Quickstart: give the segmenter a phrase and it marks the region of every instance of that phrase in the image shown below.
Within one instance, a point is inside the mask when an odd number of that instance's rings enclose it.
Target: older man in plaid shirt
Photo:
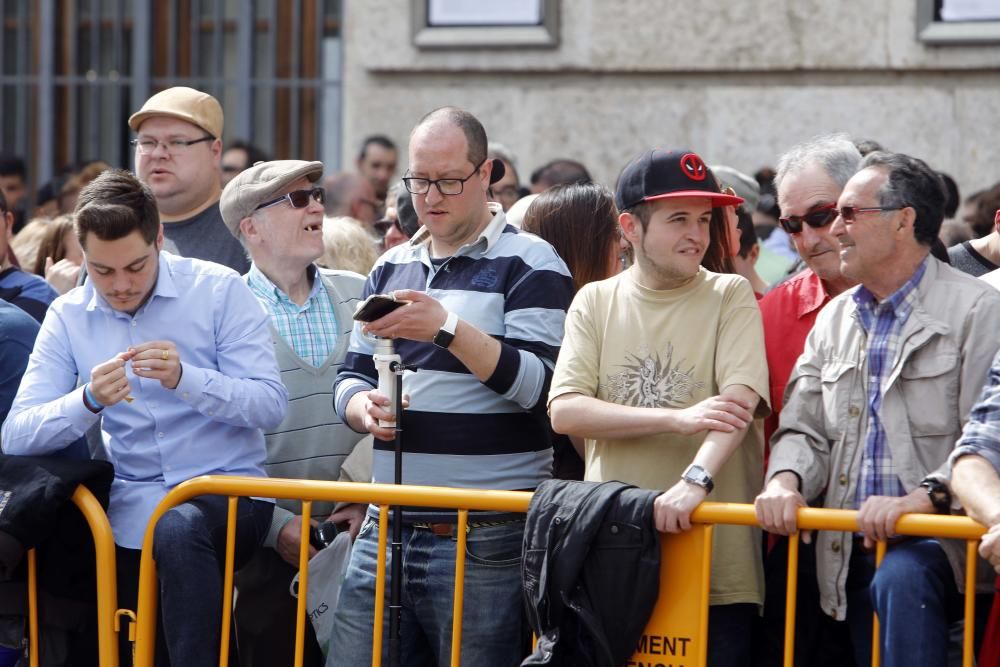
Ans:
[[[323,252],[322,232],[324,191],[317,183],[323,171],[322,163],[289,160],[257,163],[229,181],[219,202],[224,222],[254,260],[245,280],[268,315],[282,381],[289,394],[289,411],[283,423],[265,433],[267,474],[273,477],[328,480],[370,481],[370,438],[360,447],[363,436],[349,429],[332,410],[332,382],[344,360],[353,323],[352,315],[365,279],[351,272],[320,269],[313,263]],[[295,599],[288,595],[289,583],[297,570],[301,529],[300,505],[279,499],[264,546],[237,576],[236,616],[241,665],[248,667],[292,664],[294,655]],[[365,510],[359,504],[335,511],[330,503],[313,503],[313,521],[347,522],[355,535]],[[319,665],[323,662],[320,648],[328,638],[315,638],[308,624],[304,665]]]
[[[773,438],[766,487],[755,503],[759,520],[768,531],[789,535],[796,531],[796,510],[810,500],[832,508],[859,509],[858,534],[823,532],[817,539],[817,573],[823,611],[848,623],[857,664],[870,664],[872,607],[880,614],[883,665],[947,664],[950,622],[958,618],[961,606],[957,582],[963,567],[963,546],[945,540],[923,539],[897,540],[894,523],[905,512],[950,513],[952,503],[946,483],[950,472],[948,460],[1000,343],[995,333],[1000,322],[1000,293],[929,256],[943,217],[944,194],[938,177],[923,161],[900,154],[874,153],[865,158],[858,173],[847,183],[838,201],[838,215],[831,230],[840,243],[841,272],[862,284],[838,296],[821,312],[790,377],[779,427]],[[892,541],[882,567],[875,573],[872,547],[879,539]]]

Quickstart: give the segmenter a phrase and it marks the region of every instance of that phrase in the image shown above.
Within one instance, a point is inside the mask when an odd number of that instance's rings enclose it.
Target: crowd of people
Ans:
[[[916,157],[842,134],[821,135],[771,156],[777,167],[748,175],[724,164],[708,165],[694,149],[638,147],[611,187],[595,182],[582,163],[560,158],[537,168],[523,185],[511,150],[488,140],[480,119],[456,107],[442,107],[415,121],[404,154],[383,134],[365,138],[351,171],[328,174],[320,161],[273,160],[248,142],[223,145],[224,110],[208,93],[178,86],[155,94],[129,118],[135,150],[134,173],[92,161],[28,195],[23,161],[0,159],[0,413],[3,454],[103,459],[115,466],[108,511],[116,542],[119,607],[135,610],[140,548],[155,505],[178,483],[203,474],[393,483],[396,406],[378,387],[377,342],[390,339],[405,365],[403,483],[475,489],[534,490],[553,478],[573,483],[621,482],[657,492],[636,535],[689,531],[692,511],[704,500],[754,504],[760,526],[718,526],[713,541],[708,642],[709,665],[775,665],[781,662],[788,539],[803,540],[798,577],[797,664],[870,665],[873,612],[879,614],[883,665],[947,665],[960,653],[964,543],[894,534],[903,513],[968,514],[989,528],[981,543],[976,636],[983,665],[1000,662],[1000,602],[993,610],[995,569],[1000,565],[1000,184],[961,200],[954,181]],[[380,527],[378,506],[315,503],[306,518],[298,501],[241,498],[236,523],[235,665],[292,664],[297,606],[289,591],[303,547],[312,558],[325,543],[301,544],[303,523],[337,525],[354,540],[329,638],[308,629],[304,665],[370,665]],[[525,515],[472,511],[467,522],[462,664],[516,666],[531,652],[530,629],[543,638],[531,664],[570,664],[587,643],[526,624],[523,584],[539,565],[524,559]],[[157,663],[196,667],[217,663],[227,514],[225,498],[200,497],[172,508],[156,524],[153,546],[160,589]],[[402,511],[400,642],[403,665],[446,664],[450,659],[456,512],[413,507]],[[857,532],[799,533],[795,511],[806,506],[859,510]],[[353,320],[357,305],[372,295],[389,295],[403,306],[367,322]],[[873,547],[879,540],[890,544],[877,571]],[[121,659],[131,664],[124,632]]]

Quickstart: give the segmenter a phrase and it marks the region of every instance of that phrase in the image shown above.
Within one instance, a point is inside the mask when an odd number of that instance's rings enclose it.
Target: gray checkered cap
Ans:
[[[307,177],[309,181],[315,183],[321,178],[324,168],[320,161],[278,160],[257,163],[237,175],[227,184],[222,193],[220,203],[220,209],[223,220],[228,229],[238,239],[240,235],[239,226],[242,219],[249,217],[258,206],[280,196],[281,191],[290,184],[302,177]]]

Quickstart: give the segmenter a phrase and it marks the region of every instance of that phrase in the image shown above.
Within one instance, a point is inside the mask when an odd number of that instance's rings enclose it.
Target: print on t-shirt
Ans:
[[[633,362],[619,365],[625,370],[608,374],[608,396],[612,402],[638,407],[687,407],[694,393],[704,387],[705,383],[696,379],[693,374],[695,363],[686,370],[681,369],[687,365],[684,359],[679,359],[675,366],[673,362],[673,344],[668,342],[665,362],[661,360],[660,352],[651,352],[647,344],[642,342],[636,354],[629,353],[625,356]]]

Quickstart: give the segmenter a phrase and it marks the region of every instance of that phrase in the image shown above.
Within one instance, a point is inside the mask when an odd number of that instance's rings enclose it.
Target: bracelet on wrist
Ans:
[[[83,393],[85,407],[95,413],[101,411],[105,406],[98,401],[94,396],[90,388],[90,384],[88,382],[84,387],[84,395]]]

